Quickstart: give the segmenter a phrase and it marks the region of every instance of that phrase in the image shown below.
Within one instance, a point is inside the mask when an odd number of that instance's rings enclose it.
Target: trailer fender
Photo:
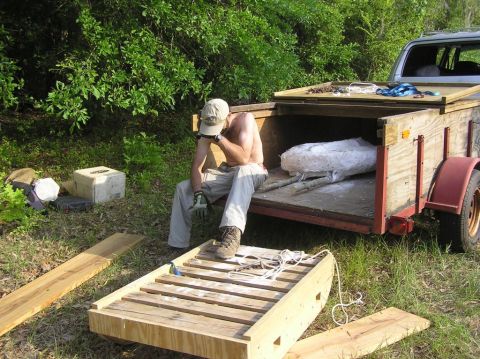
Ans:
[[[480,158],[464,157],[451,157],[445,160],[438,172],[434,181],[430,197],[425,206],[432,209],[445,212],[460,214],[463,201],[467,186],[469,182],[472,172],[476,168],[480,168]]]

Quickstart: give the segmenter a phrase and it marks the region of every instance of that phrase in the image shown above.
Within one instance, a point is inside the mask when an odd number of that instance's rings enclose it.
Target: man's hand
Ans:
[[[203,221],[208,216],[209,206],[208,200],[207,199],[203,192],[204,191],[196,191],[194,194],[193,207],[193,211],[197,217],[202,219]]]

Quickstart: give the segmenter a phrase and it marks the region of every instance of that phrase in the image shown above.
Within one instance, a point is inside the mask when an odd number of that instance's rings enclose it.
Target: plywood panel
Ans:
[[[275,100],[295,100],[300,99],[314,101],[348,101],[371,102],[398,103],[409,103],[433,105],[443,105],[473,94],[480,92],[480,85],[462,84],[414,84],[419,91],[424,92],[426,91],[439,92],[440,96],[432,96],[426,95],[421,98],[416,98],[412,95],[399,97],[392,97],[373,94],[365,94],[347,93],[333,94],[332,92],[314,93],[309,93],[309,90],[315,88],[326,88],[331,86],[338,87],[348,87],[352,82],[332,82],[329,83],[278,92],[275,92],[274,96]],[[386,88],[387,83],[375,83],[382,88]]]

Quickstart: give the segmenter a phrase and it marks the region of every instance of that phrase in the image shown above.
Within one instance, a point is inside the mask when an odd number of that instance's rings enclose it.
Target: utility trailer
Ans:
[[[289,186],[254,194],[249,211],[255,213],[362,233],[405,235],[413,230],[413,216],[429,209],[434,210],[440,221],[440,240],[451,244],[453,249],[471,251],[479,248],[480,202],[480,171],[479,147],[480,100],[467,97],[480,92],[480,85],[464,84],[414,84],[419,91],[440,92],[439,96],[420,96],[388,97],[375,94],[335,93],[328,89],[350,86],[345,82],[330,82],[322,84],[275,93],[273,102],[230,107],[232,112],[251,112],[255,116],[262,140],[266,167],[269,171],[269,181],[287,179],[288,173],[280,168],[280,154],[297,144],[332,141],[360,137],[376,146],[376,168],[374,172],[350,177],[343,181],[319,187],[304,193],[294,194]],[[216,167],[225,159],[220,149],[213,145],[204,167]],[[198,130],[198,115],[193,117],[193,129]],[[388,83],[375,83],[380,87],[386,87]]]

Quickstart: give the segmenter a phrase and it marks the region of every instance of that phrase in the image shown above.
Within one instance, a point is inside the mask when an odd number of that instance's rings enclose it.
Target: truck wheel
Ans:
[[[480,247],[480,171],[474,170],[472,174],[466,190],[465,195],[460,214],[439,212],[440,228],[439,238],[441,243],[445,245],[451,244],[452,250],[469,252],[472,251],[478,251]]]

